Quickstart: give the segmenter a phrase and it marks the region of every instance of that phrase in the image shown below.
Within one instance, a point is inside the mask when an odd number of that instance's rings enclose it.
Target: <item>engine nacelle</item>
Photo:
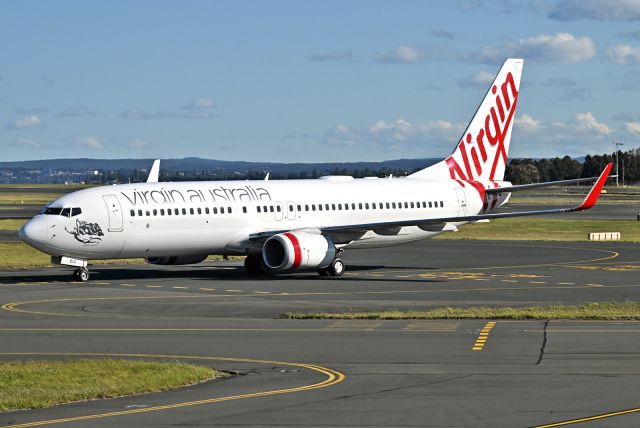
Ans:
[[[192,256],[176,256],[154,257],[150,257],[146,259],[147,263],[151,264],[160,265],[177,265],[196,264],[201,262],[205,260],[209,255],[194,255]]]
[[[287,271],[322,268],[329,266],[335,257],[336,253],[336,248],[332,241],[328,238],[320,234],[316,234],[305,232],[288,232],[272,236],[265,243],[262,250],[262,255],[265,265],[272,271],[278,272]]]

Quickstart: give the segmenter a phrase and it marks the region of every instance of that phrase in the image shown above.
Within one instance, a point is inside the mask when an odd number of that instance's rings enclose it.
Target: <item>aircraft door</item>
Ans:
[[[275,219],[276,221],[280,221],[284,219],[283,204],[280,202],[275,202]]]
[[[465,216],[467,212],[467,208],[466,195],[464,189],[460,188],[456,188],[456,193],[458,201],[458,216]]]
[[[295,220],[296,218],[296,210],[294,202],[290,201],[289,200],[286,204],[287,210],[287,218],[290,220]]]
[[[118,232],[123,230],[123,216],[120,204],[118,199],[116,195],[104,195],[103,198],[108,211],[109,221],[109,226],[108,230],[114,232]]]

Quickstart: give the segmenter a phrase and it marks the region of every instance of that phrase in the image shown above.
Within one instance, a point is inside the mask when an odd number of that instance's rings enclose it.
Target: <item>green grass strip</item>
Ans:
[[[177,362],[166,362],[110,359],[83,359],[68,361],[24,361],[0,362],[0,411],[51,407],[57,404],[96,399],[100,399],[167,390],[222,376],[222,373],[207,367]]]
[[[439,308],[422,311],[384,311],[362,312],[330,313],[319,312],[315,313],[286,313],[279,315],[280,319],[346,319],[391,320],[414,319],[499,319],[522,320],[640,320],[640,302],[627,301],[621,303],[611,302],[576,305],[531,306],[527,307],[495,307]]]

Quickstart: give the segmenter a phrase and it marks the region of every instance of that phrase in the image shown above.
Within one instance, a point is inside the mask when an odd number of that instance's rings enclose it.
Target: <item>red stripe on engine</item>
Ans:
[[[294,251],[294,261],[292,266],[291,269],[295,269],[299,267],[301,263],[301,251],[297,237],[293,234],[289,232],[284,233],[284,235],[289,239],[293,247]]]

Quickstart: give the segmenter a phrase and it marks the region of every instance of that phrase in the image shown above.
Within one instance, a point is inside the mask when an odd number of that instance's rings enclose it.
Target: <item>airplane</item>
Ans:
[[[155,161],[146,183],[121,184],[84,189],[62,196],[49,204],[21,228],[19,235],[24,242],[50,255],[54,264],[74,267],[73,279],[82,282],[89,280],[88,259],[144,258],[149,264],[166,265],[194,264],[205,260],[208,255],[245,255],[245,270],[250,274],[279,273],[314,270],[322,276],[340,276],[346,271],[342,255],[345,249],[384,247],[433,237],[471,223],[488,221],[494,219],[581,211],[591,208],[596,202],[613,166],[608,164],[599,177],[520,185],[513,185],[504,179],[524,60],[511,58],[505,61],[451,155],[439,162],[405,177],[356,179],[350,176],[326,176],[311,180],[265,180],[245,181],[159,182],[159,160]],[[517,212],[495,212],[506,204],[513,192],[542,187],[591,181],[595,183],[582,203],[574,207]]]

